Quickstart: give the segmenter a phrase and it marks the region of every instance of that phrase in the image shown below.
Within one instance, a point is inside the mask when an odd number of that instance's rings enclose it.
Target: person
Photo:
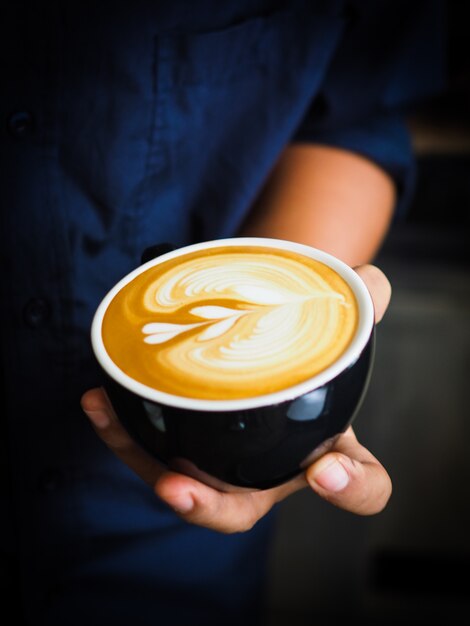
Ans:
[[[89,330],[95,307],[110,287],[137,265],[144,248],[164,241],[179,246],[197,241],[241,234],[290,239],[325,249],[357,268],[374,297],[378,321],[386,309],[391,288],[380,270],[370,265],[395,215],[404,211],[413,187],[413,151],[402,119],[404,107],[435,90],[440,80],[440,3],[305,1],[170,2],[94,3],[74,1],[64,2],[8,3],[1,22],[4,95],[1,105],[6,124],[2,130],[2,358],[3,406],[1,574],[4,613],[12,624],[45,625],[249,624],[258,622],[275,506],[295,490],[307,487],[336,506],[366,516],[384,508],[392,490],[389,476],[378,460],[358,442],[351,428],[340,437],[334,449],[308,468],[304,476],[272,490],[229,495],[160,467],[129,439],[100,388],[100,375],[90,347]]]

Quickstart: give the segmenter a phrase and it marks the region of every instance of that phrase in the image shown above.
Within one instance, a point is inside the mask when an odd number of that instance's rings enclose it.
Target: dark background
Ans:
[[[278,528],[272,552],[268,601],[268,626],[330,626],[357,617],[358,623],[375,625],[458,624],[470,611],[470,451],[470,236],[470,51],[466,2],[448,2],[448,31],[447,85],[441,94],[418,104],[408,117],[417,159],[417,185],[407,218],[395,223],[375,263],[387,273],[393,286],[392,304],[378,330],[376,363],[369,393],[354,426],[361,441],[372,450],[390,472],[395,489],[387,509],[377,516],[361,518],[334,508],[305,491],[292,496],[280,506]]]

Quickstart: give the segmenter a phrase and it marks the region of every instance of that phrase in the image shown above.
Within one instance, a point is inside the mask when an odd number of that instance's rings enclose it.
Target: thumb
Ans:
[[[351,432],[343,436],[347,441],[338,445],[337,449],[325,455],[307,469],[306,477],[310,487],[322,498],[344,510],[363,515],[370,515],[380,512],[388,502],[392,490],[390,477],[384,468],[374,456],[360,444]]]

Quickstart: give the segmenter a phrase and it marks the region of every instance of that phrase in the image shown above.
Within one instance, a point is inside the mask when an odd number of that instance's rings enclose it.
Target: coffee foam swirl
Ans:
[[[251,397],[283,389],[311,377],[328,366],[343,353],[351,341],[357,322],[357,306],[351,289],[337,273],[321,263],[294,253],[255,247],[208,249],[148,269],[122,289],[110,304],[103,320],[103,338],[110,357],[129,376],[155,389],[182,396],[209,399],[229,399]]]

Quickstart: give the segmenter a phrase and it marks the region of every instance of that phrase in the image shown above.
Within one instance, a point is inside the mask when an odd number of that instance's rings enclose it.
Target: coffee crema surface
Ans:
[[[227,400],[253,397],[280,391],[310,379],[335,362],[350,345],[358,325],[358,306],[352,290],[344,279],[327,265],[298,253],[262,246],[225,246],[205,249],[169,259],[144,271],[123,287],[111,301],[104,315],[102,327],[103,342],[110,358],[127,375],[148,387],[177,396],[211,400]]]

